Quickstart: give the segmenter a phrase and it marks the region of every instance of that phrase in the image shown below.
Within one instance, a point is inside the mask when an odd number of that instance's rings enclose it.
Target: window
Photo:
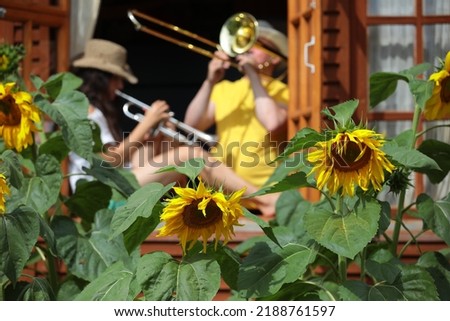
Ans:
[[[423,62],[430,62],[436,67],[439,63],[438,58],[443,58],[450,49],[450,2],[445,0],[400,0],[396,1],[374,0],[366,0],[366,7],[367,45],[367,67],[369,75],[378,71],[390,71],[397,72]],[[406,83],[400,82],[396,93],[386,101],[377,106],[369,112],[368,116],[370,123],[377,131],[386,133],[389,138],[411,127],[414,107],[414,102]],[[447,194],[450,186],[448,178],[438,186],[427,183],[426,178],[420,175],[415,178],[415,195],[409,195],[413,197],[424,191],[438,198],[443,197]],[[442,128],[437,131],[429,131],[427,138],[434,138],[450,142],[450,131]],[[423,130],[438,123],[436,122],[422,122],[420,126]],[[430,70],[426,77],[433,71]]]

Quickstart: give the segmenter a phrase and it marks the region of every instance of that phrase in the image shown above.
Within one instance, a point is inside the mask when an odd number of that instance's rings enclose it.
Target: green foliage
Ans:
[[[21,62],[25,55],[25,49],[23,44],[11,45],[4,43],[0,44],[0,79],[8,81],[14,80],[15,77],[17,77],[17,71]]]
[[[323,114],[335,125],[320,132],[304,127],[293,136],[277,159],[279,165],[265,185],[251,196],[280,193],[276,217],[269,222],[243,208],[245,221],[254,223],[261,231],[261,235],[245,240],[234,247],[221,243],[208,245],[205,254],[201,243],[194,244],[181,258],[161,250],[141,254],[141,246],[146,239],[153,237],[161,223],[160,216],[168,198],[172,197],[174,184],[153,183],[140,187],[127,171],[112,167],[100,157],[99,129],[87,119],[88,99],[78,90],[81,80],[69,73],[59,73],[45,81],[33,75],[32,80],[36,90],[30,92],[41,113],[58,126],[51,133],[41,132],[34,143],[20,153],[2,148],[0,156],[0,171],[6,178],[12,195],[6,195],[6,212],[0,215],[0,268],[1,300],[213,300],[224,281],[238,300],[450,300],[450,251],[427,252],[420,249],[419,237],[425,232],[432,233],[450,246],[450,193],[444,199],[433,199],[430,195],[422,194],[411,204],[405,204],[405,193],[411,186],[407,178],[415,173],[424,173],[432,183],[443,182],[450,170],[450,145],[446,142],[422,138],[414,122],[412,129],[386,139],[382,150],[395,167],[393,173],[385,172],[382,190],[356,188],[355,195],[331,194],[325,187],[320,192],[321,198],[315,202],[305,199],[302,193],[304,189],[317,189],[317,179],[312,173],[313,164],[308,161],[309,152],[316,144],[326,142],[337,134],[365,127],[351,120],[360,102],[356,99],[325,109]],[[420,114],[433,89],[432,83],[417,78],[430,66],[423,64],[398,73],[377,73],[370,77],[370,105],[374,107],[394,93],[399,80],[407,82],[416,102],[416,114]],[[69,152],[74,152],[89,160],[90,167],[85,170],[93,181],[80,181],[74,193],[62,195],[60,190],[67,179],[61,168]],[[205,164],[201,159],[192,159],[182,165],[164,167],[158,172],[178,171],[195,184]],[[405,248],[400,248],[399,235],[402,225],[411,237],[406,245],[417,246],[421,254],[417,262],[406,263],[402,259]],[[404,218],[405,213],[423,221],[423,227],[417,234],[407,229]],[[30,265],[38,262],[44,265],[47,273],[43,276],[35,276],[24,273]],[[379,198],[381,192],[388,192],[389,187],[397,199],[397,206]],[[357,267],[360,279],[348,279],[350,267]],[[58,262],[62,262],[68,271],[63,276],[57,272]],[[2,73],[2,81],[12,79]]]

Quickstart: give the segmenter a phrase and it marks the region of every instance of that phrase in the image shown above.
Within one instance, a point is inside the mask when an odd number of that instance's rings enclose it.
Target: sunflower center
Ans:
[[[336,169],[345,172],[356,171],[363,167],[367,164],[370,159],[372,153],[371,149],[364,144],[362,144],[362,147],[356,143],[352,141],[347,141],[343,137],[340,142],[336,142],[332,144],[331,149],[331,156],[334,162],[333,165]]]
[[[198,209],[198,205],[201,200],[197,200],[185,207],[183,218],[184,224],[189,227],[194,228],[204,228],[213,225],[218,221],[222,219],[222,212],[215,202],[211,200],[208,204],[205,210],[206,216],[204,215],[202,211]]]
[[[14,98],[12,96],[8,95],[9,96],[6,96],[2,99],[0,99],[0,126],[16,126],[20,124],[21,118],[21,114],[20,110],[15,102]]]
[[[445,103],[450,103],[450,75],[442,80],[441,85],[442,87],[440,93],[441,101]]]

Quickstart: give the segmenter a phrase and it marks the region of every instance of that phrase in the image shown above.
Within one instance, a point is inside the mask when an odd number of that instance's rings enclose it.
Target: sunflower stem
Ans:
[[[391,251],[394,256],[397,256],[397,249],[399,240],[399,236],[402,223],[403,219],[404,209],[404,205],[407,186],[400,192],[398,203],[397,213],[395,219],[395,223],[392,240],[391,247]],[[417,138],[416,133],[417,133],[421,110],[417,104],[416,104],[412,123],[413,137],[411,144],[411,149],[415,149]]]
[[[413,134],[413,139],[411,143],[411,148],[414,149],[416,145],[417,138],[416,135],[418,128],[421,111],[420,107],[416,104],[414,113],[412,126]]]
[[[367,252],[367,247],[365,247],[360,253],[361,262],[360,267],[360,279],[363,283],[365,280],[366,269],[365,267]]]
[[[338,267],[340,278],[341,283],[344,283],[347,279],[347,261],[345,257],[340,255],[338,255]]]
[[[443,125],[438,125],[432,126],[422,131],[417,133],[416,135],[416,139],[417,138],[432,130],[440,128],[450,127],[450,124],[441,124]]]
[[[319,191],[327,200],[332,208],[333,213],[334,212],[337,212],[335,205],[333,201],[329,195],[325,192],[323,190],[319,190]]]

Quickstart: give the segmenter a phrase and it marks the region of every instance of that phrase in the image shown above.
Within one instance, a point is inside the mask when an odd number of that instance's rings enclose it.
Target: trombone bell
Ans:
[[[237,13],[228,18],[221,28],[219,39],[219,44],[209,40],[189,31],[163,21],[135,10],[128,10],[128,17],[138,31],[142,31],[159,38],[193,51],[207,57],[211,58],[215,57],[213,50],[222,50],[230,57],[236,57],[237,55],[245,53],[250,50],[253,46],[257,46],[263,50],[266,50],[269,54],[273,55],[282,57],[276,53],[269,50],[257,43],[258,35],[259,37],[258,23],[254,16],[248,13],[244,12]],[[203,44],[205,48],[196,45],[158,31],[153,28],[148,27],[140,23],[136,17],[140,18],[176,33],[187,37]],[[230,64],[234,67],[239,68],[237,64],[233,62]]]
[[[223,25],[220,32],[220,45],[222,49],[228,56],[233,57],[246,52],[254,46],[258,37],[258,23],[254,16],[250,14],[241,12],[230,17]]]

